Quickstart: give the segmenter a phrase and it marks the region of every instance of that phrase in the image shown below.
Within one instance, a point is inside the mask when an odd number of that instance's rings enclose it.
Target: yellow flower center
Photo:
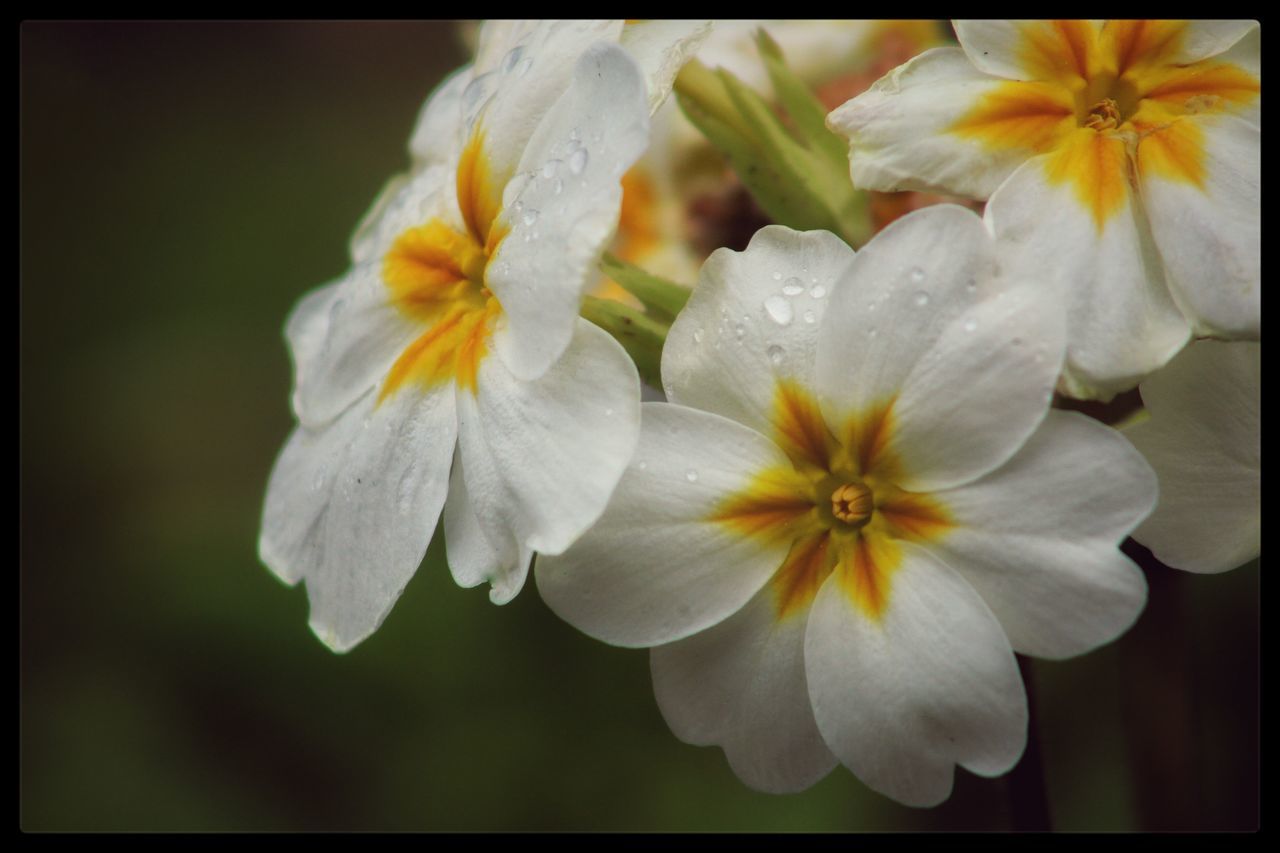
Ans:
[[[477,129],[462,154],[456,177],[457,198],[465,226],[461,231],[436,217],[399,235],[384,258],[382,274],[393,305],[426,330],[403,351],[385,378],[379,400],[384,399],[411,382],[427,389],[450,379],[475,392],[479,364],[489,350],[489,339],[502,306],[484,283],[488,264],[507,231],[497,218],[500,207],[500,187],[491,173],[483,152],[483,133]]]
[[[932,541],[944,536],[952,525],[948,511],[933,495],[906,491],[897,485],[903,474],[902,464],[890,446],[894,430],[892,401],[852,417],[837,437],[828,428],[815,399],[793,381],[778,382],[772,413],[775,441],[787,454],[792,464],[759,471],[746,488],[718,503],[710,518],[733,533],[763,542],[789,543],[789,553],[771,581],[777,617],[782,620],[806,609],[824,581],[833,573],[856,608],[868,618],[879,622],[889,601],[892,578],[902,561],[901,541]]]
[[[1085,21],[1042,21],[1025,23],[1019,31],[1018,57],[1032,80],[999,82],[948,130],[994,151],[1018,150],[1028,155],[1051,154],[1043,163],[1049,183],[1070,185],[1076,198],[1093,216],[1099,230],[1124,207],[1138,175],[1152,174],[1204,188],[1205,162],[1203,131],[1196,124],[1179,121],[1185,116],[1234,110],[1255,102],[1260,95],[1260,81],[1244,69],[1215,57],[1186,65],[1175,64],[1188,30],[1185,21],[1108,21],[1100,30]]]

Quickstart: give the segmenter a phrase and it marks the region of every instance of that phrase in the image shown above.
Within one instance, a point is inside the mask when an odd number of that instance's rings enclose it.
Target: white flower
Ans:
[[[1260,343],[1199,341],[1189,346],[1164,368],[1141,383],[1139,389],[1149,417],[1124,431],[1156,471],[1160,484],[1160,500],[1153,514],[1132,534],[1134,539],[1151,549],[1158,559],[1170,566],[1196,572],[1220,572],[1238,567],[1260,555],[1261,526],[1260,463],[1261,354]]]
[[[1046,409],[1064,352],[1060,315],[1031,288],[1006,289],[996,278],[992,245],[978,216],[948,204],[915,212],[889,226],[857,254],[826,232],[799,233],[774,225],[760,231],[743,254],[720,249],[708,261],[688,306],[672,327],[662,367],[671,404],[645,403],[638,451],[599,522],[562,556],[538,558],[537,587],[552,610],[590,635],[621,646],[650,647],[657,703],[676,734],[688,743],[721,745],[736,773],[752,787],[775,792],[802,790],[842,762],[874,789],[912,805],[936,804],[948,795],[955,763],[983,776],[1006,772],[1023,752],[1028,711],[1013,651],[1060,659],[1113,639],[1133,621],[1145,601],[1145,578],[1115,546],[1155,503],[1155,478],[1143,459],[1119,434],[1085,416]]]
[[[278,458],[268,488],[259,548],[263,561],[287,583],[307,580],[313,631],[334,650],[347,650],[376,629],[421,561],[442,511],[449,565],[464,587],[490,581],[494,602],[506,602],[522,587],[532,551],[562,551],[598,516],[633,450],[639,426],[638,381],[634,367],[617,342],[578,316],[582,292],[595,281],[597,261],[617,222],[622,176],[647,145],[649,111],[665,94],[695,25],[649,30],[626,51],[623,22],[501,22],[484,28],[474,65],[448,80],[425,105],[412,142],[416,169],[390,185],[352,239],[353,266],[342,279],[303,298],[286,327],[296,367],[293,404],[300,423]]]
[[[1085,21],[957,22],[961,48],[938,48],[913,59],[831,114],[829,125],[850,139],[851,174],[857,187],[938,190],[989,200],[986,217],[1002,249],[1002,265],[1012,273],[1059,288],[1067,302],[1069,341],[1063,387],[1076,396],[1106,396],[1129,387],[1176,355],[1191,334],[1256,340],[1260,334],[1260,45],[1257,22]]]

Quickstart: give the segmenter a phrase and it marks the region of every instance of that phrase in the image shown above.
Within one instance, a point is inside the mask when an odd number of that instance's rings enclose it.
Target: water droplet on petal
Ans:
[[[771,275],[774,281],[782,281],[782,276],[780,272],[775,272]]]
[[[641,460],[636,463],[637,469],[642,471],[647,469],[647,462]]]
[[[977,322],[971,319],[966,321],[963,325],[964,330],[968,332],[972,332],[976,330],[977,326]]]
[[[804,292],[803,284],[799,278],[791,277],[786,280],[782,289],[782,293],[787,296],[797,296]]]
[[[704,332],[702,328],[699,328],[694,331],[692,336],[695,343],[699,343],[703,340]]]
[[[919,291],[914,294],[913,303],[918,307],[923,307],[929,304],[930,298],[929,294],[924,291]]]
[[[686,480],[691,483],[696,482],[699,476],[697,471],[691,468],[686,471],[685,476]]]
[[[775,295],[766,299],[764,303],[764,307],[771,320],[779,325],[787,325],[791,322],[793,315],[790,303],[785,298]]]
[[[554,158],[552,158],[545,163],[541,169],[541,173],[544,178],[550,178],[554,176],[556,172],[562,164],[561,160]]]
[[[810,296],[815,299],[819,299],[824,298],[827,292],[825,287],[820,284],[815,284],[810,290]]]
[[[746,330],[744,325],[741,323],[736,323],[734,326],[735,337],[740,341],[745,335]]]
[[[910,277],[913,282],[922,282],[926,277],[925,271],[919,267],[913,267],[910,272]]]
[[[588,161],[588,151],[584,148],[577,148],[569,157],[568,163],[571,171],[574,175],[581,174],[584,170]]]
[[[604,411],[604,416],[609,417],[614,414],[614,408],[606,408]]]
[[[810,310],[806,310],[803,314],[803,318],[805,323],[809,324],[813,324],[816,320],[816,316],[814,311]]]
[[[524,58],[519,64],[515,70],[516,75],[522,77],[529,71],[533,63],[532,58]]]
[[[522,218],[523,223],[527,226],[531,226],[538,220],[539,212],[535,209],[529,208],[524,211]]]
[[[776,365],[780,364],[785,354],[785,352],[783,348],[777,345],[773,345],[767,348],[767,354],[771,362]]]
[[[560,194],[563,190],[563,180],[557,177],[555,180],[553,187],[554,194]]]

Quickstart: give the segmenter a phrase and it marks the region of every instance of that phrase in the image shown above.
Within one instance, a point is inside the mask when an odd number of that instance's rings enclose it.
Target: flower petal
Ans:
[[[1052,82],[1073,90],[1080,89],[1101,71],[1101,56],[1098,43],[1099,27],[1096,22],[1080,20],[958,20],[953,22],[958,39],[965,53],[976,67],[987,73],[1012,80]]]
[[[893,71],[828,116],[828,127],[850,141],[850,165],[853,184],[860,188],[888,191],[907,190],[953,193],[981,200],[991,195],[1004,179],[1029,157],[1049,149],[1074,123],[1073,107],[1067,94],[1039,84],[1012,84],[979,71],[958,48],[936,48],[923,53]]]
[[[645,79],[651,114],[665,101],[670,92],[675,76],[686,62],[693,57],[712,30],[711,21],[656,19],[626,22],[618,41],[638,63]]]
[[[1146,600],[1146,583],[1142,572],[1116,546],[1154,507],[1158,488],[1149,465],[1119,433],[1083,415],[1053,410],[1031,439],[1008,463],[979,481],[934,496],[947,510],[954,526],[945,536],[925,546],[972,584],[996,616],[1016,651],[1038,657],[1063,658],[1083,653],[1117,637],[1135,621]]]
[[[736,775],[752,788],[771,793],[790,793],[804,790],[829,773],[837,764],[816,726],[805,681],[804,642],[807,612],[778,622],[773,591],[766,587],[738,612],[713,627],[678,642],[656,647],[650,653],[655,696],[662,714],[676,736],[690,744],[722,746]]]
[[[1261,252],[1260,203],[1260,131],[1257,126],[1230,115],[1187,116],[1142,137],[1136,150],[1143,199],[1155,242],[1159,248],[1169,285],[1197,335],[1252,339],[1260,338],[1260,274]]]
[[[540,556],[534,569],[538,588],[547,605],[562,618],[593,637],[619,646],[646,647],[678,640],[716,624],[743,607],[781,565],[791,544],[785,540],[748,538],[712,518],[717,507],[729,496],[743,492],[759,471],[791,463],[775,445],[755,431],[716,415],[670,404],[645,403],[639,446],[604,515],[569,551],[558,557]]]
[[[816,373],[823,411],[834,435],[847,441],[871,412],[887,412],[887,452],[900,462],[896,483],[905,489],[930,491],[975,479],[1009,458],[1043,418],[1060,364],[1064,335],[1053,301],[1025,286],[1004,293],[996,280],[991,241],[978,216],[960,207],[944,205],[919,210],[894,222],[860,251],[834,295],[818,342]]]
[[[1186,65],[1219,55],[1231,49],[1248,36],[1260,32],[1259,22],[1250,20],[1191,20],[1186,22],[1174,49],[1166,59],[1170,65]]]
[[[523,175],[507,187],[501,228],[510,229],[487,269],[486,282],[502,304],[510,324],[495,335],[495,349],[513,374],[524,379],[536,379],[559,357],[571,340],[583,293],[597,281],[599,257],[616,228],[622,195],[621,178],[643,151],[648,141],[648,110],[643,80],[635,62],[617,45],[601,44],[589,49],[579,60],[571,87],[544,118],[519,164]]]
[[[988,202],[985,218],[995,237],[1003,270],[1013,280],[1032,281],[1059,295],[1066,307],[1068,343],[1065,383],[1072,396],[1108,396],[1133,386],[1141,377],[1164,364],[1188,339],[1190,328],[1167,290],[1158,256],[1142,212],[1129,190],[1129,163],[1122,140],[1083,129],[1062,150],[1033,159],[1016,171]]]
[[[1014,655],[996,619],[974,590],[956,573],[920,547],[905,542],[887,608],[877,622],[856,609],[838,569],[827,579],[814,602],[805,641],[806,678],[817,724],[830,750],[868,786],[909,806],[935,805],[949,796],[955,763],[981,775],[999,775],[1015,765],[1025,745],[1027,718],[1025,695]]]
[[[462,93],[473,78],[474,72],[468,65],[454,72],[439,84],[423,104],[410,138],[409,149],[417,168],[432,165],[444,165],[463,145],[463,122]]]
[[[662,374],[668,397],[674,403],[714,412],[771,436],[774,429],[774,402],[779,379],[789,379],[806,388],[811,386],[816,344],[830,294],[853,259],[855,253],[841,239],[825,231],[800,232],[772,224],[756,232],[745,251],[716,250],[703,266],[698,285],[670,329],[662,358]]]
[[[599,517],[634,451],[640,426],[639,381],[634,367],[621,346],[603,331],[581,319],[572,344],[563,357],[540,379],[529,383],[512,376],[497,358],[482,361],[475,395],[459,393],[460,443],[468,490],[477,519],[492,543],[510,535],[530,550],[559,554]]]
[[[449,495],[443,511],[443,521],[449,567],[455,582],[463,588],[470,588],[486,582],[491,584],[490,599],[496,604],[505,604],[523,587],[533,552],[522,547],[509,532],[491,525],[488,531],[481,525],[467,489],[460,447],[455,453],[450,480]],[[491,536],[504,533],[498,540],[491,540]]]
[[[422,561],[444,502],[456,433],[452,385],[445,385],[424,395],[409,389],[380,401],[371,392],[321,431],[297,427],[277,460],[268,487],[258,551],[263,562],[287,584],[306,579],[311,608],[310,627],[334,651],[347,651],[377,629]]]
[[[1199,341],[1186,348],[1165,369],[1147,378],[1139,388],[1151,418],[1126,430],[1125,434],[1156,469],[1160,482],[1160,500],[1153,514],[1132,535],[1166,564],[1194,572],[1221,572],[1239,566],[1260,554],[1261,521],[1260,488],[1260,344]]]
[[[516,172],[527,144],[546,113],[569,86],[580,57],[596,42],[617,42],[623,25],[622,21],[561,20],[557,21],[487,23],[482,30],[473,79],[462,93],[463,108],[469,136],[482,128],[484,158],[500,186]]]

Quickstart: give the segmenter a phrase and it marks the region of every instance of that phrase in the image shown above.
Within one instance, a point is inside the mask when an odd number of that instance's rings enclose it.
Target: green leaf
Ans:
[[[605,253],[601,262],[601,271],[638,299],[646,307],[646,313],[655,319],[664,320],[669,324],[686,304],[691,292],[689,288],[654,275],[609,253]]]
[[[613,300],[587,296],[582,303],[581,316],[606,331],[622,345],[635,364],[642,381],[654,388],[661,389],[661,355],[669,324],[653,318],[632,307]]]

